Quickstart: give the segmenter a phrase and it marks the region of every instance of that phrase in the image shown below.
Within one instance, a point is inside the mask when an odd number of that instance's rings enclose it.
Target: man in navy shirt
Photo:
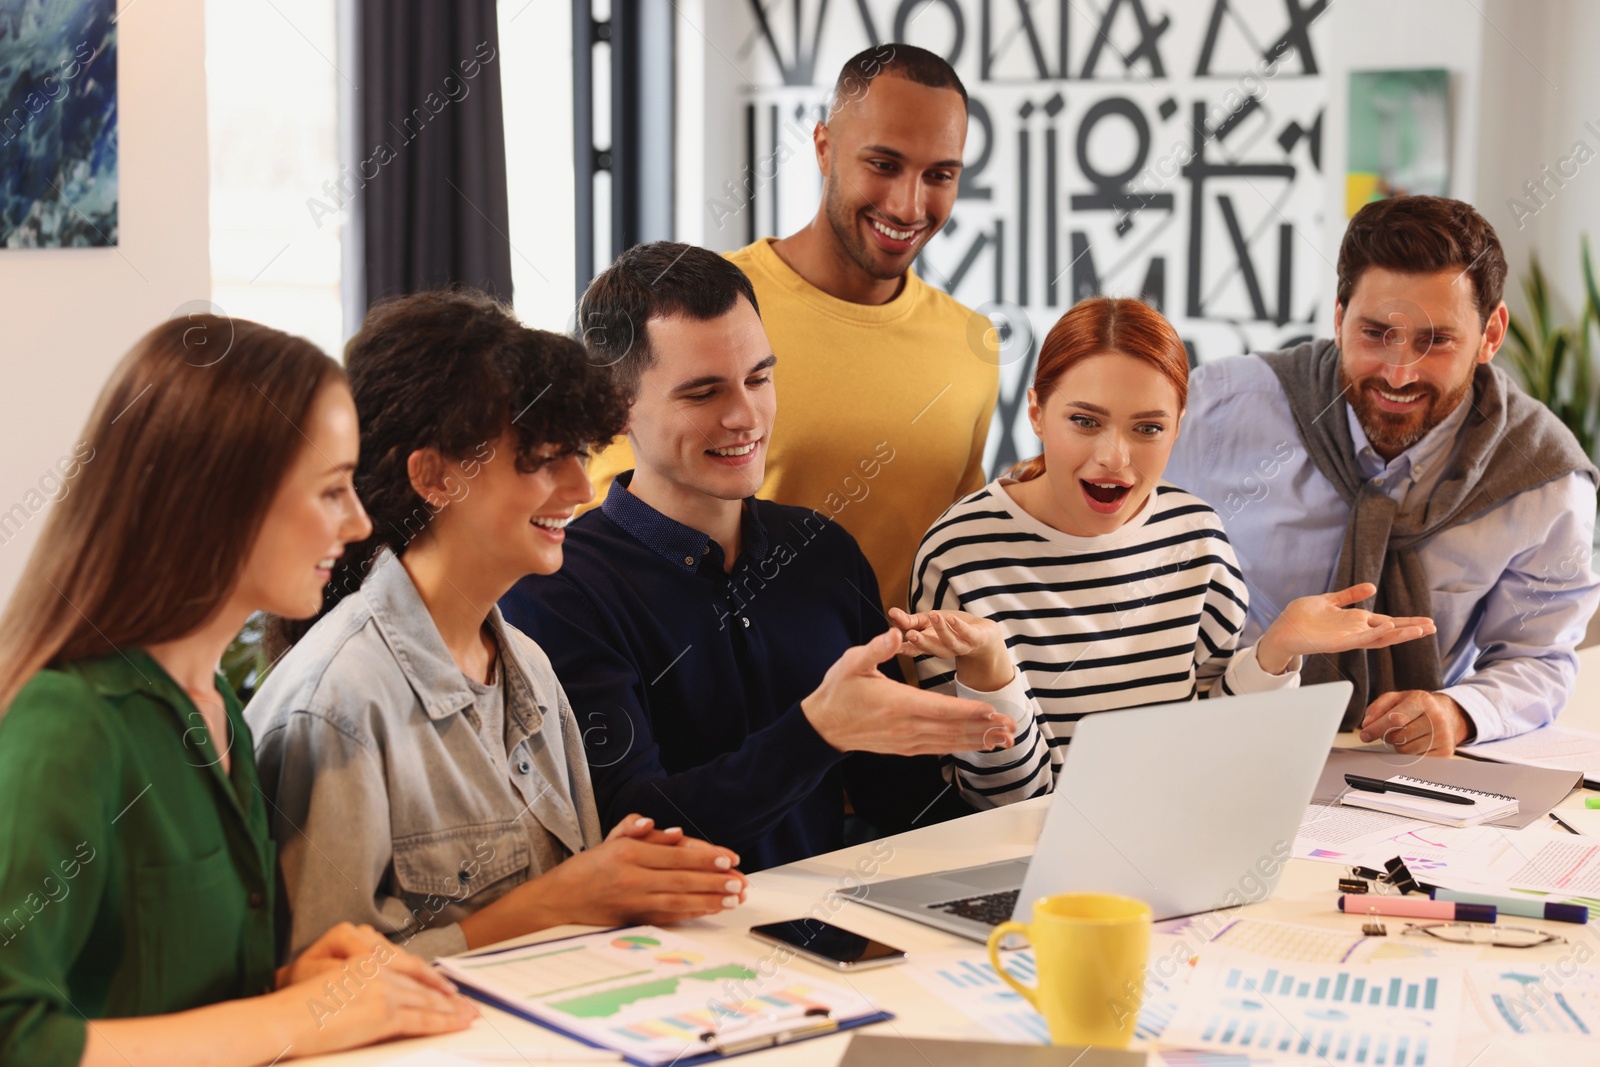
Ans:
[[[634,396],[627,432],[638,466],[614,480],[604,503],[568,525],[563,568],[554,575],[527,577],[502,600],[502,611],[547,651],[583,730],[602,820],[635,811],[738,851],[748,872],[842,847],[846,798],[873,829],[892,831],[964,811],[940,775],[937,754],[1011,744],[1012,721],[982,704],[921,691],[902,682],[893,658],[905,646],[880,613],[874,572],[849,533],[820,513],[756,499],[776,410],[773,357],[750,283],[739,268],[706,249],[659,241],[629,250],[589,285],[578,310],[590,358],[610,364]],[[862,456],[861,473],[868,483],[890,454]]]

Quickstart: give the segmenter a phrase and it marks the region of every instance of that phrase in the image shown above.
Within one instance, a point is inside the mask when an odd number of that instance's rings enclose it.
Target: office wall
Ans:
[[[1451,72],[1451,195],[1474,202],[1501,234],[1512,272],[1507,294],[1514,313],[1522,309],[1519,281],[1534,253],[1542,260],[1559,301],[1570,310],[1579,301],[1578,235],[1600,242],[1600,68],[1589,53],[1600,36],[1600,4],[1585,0],[1336,0],[1317,17],[1309,33],[1318,66],[1310,78],[1292,64],[1264,84],[1260,108],[1228,139],[1218,157],[1295,165],[1293,184],[1259,179],[1208,182],[1203,256],[1160,240],[1138,255],[1116,255],[1130,243],[1089,223],[1070,203],[1086,182],[1072,158],[1086,103],[1116,95],[1135,100],[1154,130],[1152,158],[1168,146],[1156,106],[1169,94],[1185,103],[1225,95],[1227,79],[1197,77],[1197,59],[1214,10],[1224,7],[1216,69],[1242,69],[1241,28],[1264,47],[1284,28],[1284,4],[1249,1],[1121,4],[1110,47],[1126,52],[1142,43],[1133,11],[1141,7],[1155,26],[1166,75],[1156,79],[1143,61],[1126,74],[1114,51],[1101,55],[1097,79],[1079,77],[1094,35],[1070,26],[1071,74],[1011,90],[1035,66],[1018,10],[1027,7],[1048,63],[1054,59],[1060,13],[1082,22],[1083,6],[1047,0],[1028,5],[960,0],[921,4],[880,2],[830,6],[818,37],[817,69],[803,80],[777,67],[807,56],[815,5],[802,5],[801,42],[793,40],[795,0],[764,4],[770,29],[758,25],[752,4],[718,0],[682,0],[677,4],[679,73],[677,233],[714,248],[736,247],[756,232],[791,233],[813,209],[818,185],[808,137],[811,115],[790,119],[815,100],[849,48],[867,44],[857,12],[866,10],[883,40],[901,16],[911,41],[948,53],[964,37],[955,66],[979,99],[1011,109],[996,121],[995,155],[983,177],[994,198],[985,204],[963,199],[954,218],[964,231],[930,246],[922,273],[939,284],[929,266],[956,264],[997,212],[1011,221],[1003,278],[983,251],[952,289],[972,306],[1009,300],[1028,306],[1038,332],[1072,299],[1070,270],[1051,299],[1021,297],[1017,223],[1029,220],[1035,271],[1043,240],[1040,175],[1033,180],[1031,218],[1018,211],[1016,141],[1022,130],[1033,130],[1032,165],[1038,169],[1044,150],[1038,134],[1057,121],[1038,110],[1054,88],[1062,90],[1058,224],[1063,231],[1084,230],[1106,289],[1137,292],[1150,259],[1166,250],[1167,310],[1204,358],[1302,331],[1330,331],[1335,263],[1344,228],[1348,79],[1350,71],[1442,67]],[[1214,202],[1218,191],[1230,192],[1243,221],[1259,284],[1270,308],[1280,260],[1274,224],[1293,223],[1293,320],[1282,327],[1250,311]],[[1307,157],[1308,137],[1273,159],[1274,141],[1292,119],[1305,128],[1320,118],[1320,167]],[[1186,175],[1170,184],[1177,200],[1168,231],[1185,231],[1198,206]],[[1199,263],[1206,276],[1205,315],[1185,316],[1185,273]],[[986,15],[992,50],[1003,55],[990,84],[979,76],[977,52]],[[1094,131],[1090,154],[1112,159],[1127,147]],[[1003,371],[1003,391],[1015,390],[1027,360]],[[968,141],[969,162],[987,149],[975,124]],[[1026,427],[1013,422],[1021,453],[1028,452]],[[1031,116],[1019,124],[1014,108],[1032,101]],[[1296,190],[1304,186],[1314,200],[1308,211]],[[1538,200],[1524,190],[1528,181],[1541,183]]]
[[[111,249],[0,250],[0,382],[0,515],[22,502],[38,503],[41,478],[49,489],[56,462],[70,454],[101,385],[118,359],[139,336],[187,302],[209,300],[207,129],[205,99],[203,0],[119,0],[119,52],[120,246]],[[0,534],[0,596],[9,596],[51,504],[47,502],[16,531],[8,524]]]
[[[1478,154],[1478,187],[1475,202],[1503,240],[1512,272],[1507,297],[1514,313],[1523,309],[1520,280],[1535,252],[1546,272],[1558,302],[1569,316],[1580,300],[1579,234],[1588,234],[1592,246],[1600,244],[1600,66],[1594,62],[1593,49],[1600,36],[1600,5],[1588,0],[1542,0],[1531,8],[1525,0],[1491,0],[1483,9],[1492,26],[1484,35],[1483,65],[1484,97]]]
[[[703,0],[680,5],[679,233],[720,250],[795,231],[815,214],[820,187],[810,134],[843,61],[880,41],[906,41],[947,57],[970,93],[966,167],[951,222],[927,245],[916,266],[920,276],[1011,329],[1002,329],[1001,402],[987,460],[991,470],[1036,451],[1023,400],[1039,340],[1067,307],[1094,292],[1147,297],[1169,316],[1199,359],[1279,347],[1305,335],[1334,269],[1317,247],[1326,183],[1327,27],[1309,5],[1253,0],[1181,4],[1152,0],[1088,7],[1065,0],[1024,3],[958,0],[922,4],[884,0],[833,6]],[[1263,53],[1279,40],[1291,50],[1269,62]]]
[[[1600,39],[1600,6],[1589,0],[1489,0],[1474,7],[1454,0],[1340,0],[1328,10],[1331,96],[1327,112],[1332,158],[1323,238],[1327,257],[1335,259],[1344,224],[1342,183],[1330,180],[1343,174],[1347,103],[1344,79],[1350,70],[1440,66],[1452,70],[1453,195],[1472,202],[1497,231],[1510,267],[1506,297],[1515,315],[1526,310],[1520,284],[1534,256],[1542,262],[1559,309],[1570,318],[1582,297],[1578,247],[1581,233],[1600,243],[1600,68],[1592,60],[1593,43]]]
[[[1331,287],[1339,245],[1348,221],[1345,214],[1349,88],[1347,75],[1356,70],[1445,68],[1451,74],[1451,196],[1476,203],[1478,182],[1478,152],[1485,76],[1483,58],[1485,42],[1495,31],[1458,0],[1339,0],[1326,10],[1329,101],[1326,108],[1327,182],[1321,239]],[[1317,322],[1320,333],[1332,334],[1333,291],[1330,286],[1319,308]]]

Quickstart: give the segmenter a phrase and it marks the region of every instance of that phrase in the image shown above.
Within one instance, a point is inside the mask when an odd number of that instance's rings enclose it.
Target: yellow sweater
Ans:
[[[778,410],[769,445],[761,498],[813,509],[840,522],[856,539],[876,572],[882,605],[905,607],[913,558],[924,533],[951,503],[986,483],[981,461],[998,391],[998,363],[990,321],[909,273],[901,294],[885,305],[863,305],[840,300],[812,286],[780,259],[766,238],[727,256],[751,278],[767,334],[778,360],[774,373]],[[625,438],[618,438],[588,465],[599,504],[616,474],[634,467],[634,458]]]

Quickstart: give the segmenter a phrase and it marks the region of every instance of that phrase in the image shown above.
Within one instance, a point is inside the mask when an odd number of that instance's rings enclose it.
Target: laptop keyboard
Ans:
[[[962,899],[927,905],[928,908],[991,926],[996,926],[1012,918],[1020,892],[1019,888]]]

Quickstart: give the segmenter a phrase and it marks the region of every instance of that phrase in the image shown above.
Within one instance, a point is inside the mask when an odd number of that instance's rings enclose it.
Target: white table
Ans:
[[[853,884],[876,865],[876,879],[899,877],[1029,855],[1040,830],[1048,797],[891,837],[882,842],[851,848],[752,875],[748,904],[722,916],[677,927],[682,932],[754,963],[770,950],[745,932],[752,925],[804,916],[820,904],[833,922],[917,954],[976,948],[975,943],[838,898],[836,890]],[[931,995],[900,969],[894,966],[852,974],[847,981],[897,1017],[871,1030],[910,1037],[986,1039],[987,1033]],[[542,1048],[575,1044],[520,1018],[485,1006],[482,1019],[467,1032],[402,1042],[301,1062],[349,1067],[381,1064],[421,1049],[509,1047],[513,1043]],[[1274,897],[1236,913],[1356,932],[1362,919],[1333,909],[1337,866],[1300,860],[1289,862]],[[757,1067],[836,1064],[850,1038],[840,1034],[741,1057],[738,1062]],[[1568,726],[1600,731],[1600,648],[1581,651],[1580,689],[1561,721]],[[1514,959],[1532,968],[1570,956],[1574,947],[1557,945],[1533,950],[1483,949],[1481,957]],[[1527,1042],[1491,1047],[1470,1067],[1501,1067],[1542,1062],[1524,1057],[1538,1046]],[[1586,938],[1600,960],[1600,928],[1548,923],[1572,942]],[[840,980],[837,974],[796,958],[786,965],[790,972]],[[584,932],[587,928],[567,926],[520,940],[530,942]],[[1581,808],[1587,791],[1570,796],[1561,806]],[[1600,1063],[1600,1042],[1597,1038],[1594,1062]]]

